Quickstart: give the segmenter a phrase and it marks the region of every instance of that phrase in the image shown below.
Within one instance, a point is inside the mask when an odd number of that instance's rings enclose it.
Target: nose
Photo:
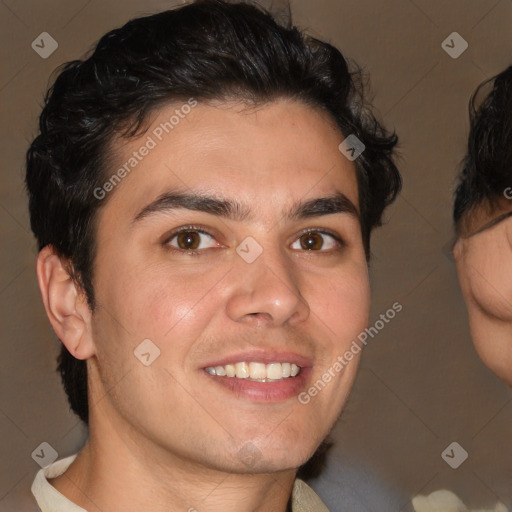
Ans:
[[[459,236],[453,245],[451,251],[452,257],[453,255],[454,260],[458,260],[462,254],[463,250],[464,239],[463,241]]]
[[[309,317],[310,309],[308,304],[301,293],[300,285],[297,273],[293,268],[293,264],[286,255],[277,250],[273,252],[267,248],[257,260],[251,263],[247,263],[241,259],[236,263],[237,269],[232,275],[232,280],[230,292],[226,307],[229,318],[236,322],[254,326],[264,325],[274,327],[286,325],[293,326],[305,321]]]

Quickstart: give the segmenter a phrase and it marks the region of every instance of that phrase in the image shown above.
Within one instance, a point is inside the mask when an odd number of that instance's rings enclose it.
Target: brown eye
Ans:
[[[200,238],[199,233],[195,232],[184,232],[177,235],[177,243],[179,248],[184,250],[191,249],[193,250],[198,248],[200,242]]]
[[[328,252],[344,246],[342,239],[334,234],[322,231],[308,231],[299,236],[290,248],[297,250]]]
[[[187,252],[212,248],[216,246],[216,243],[214,237],[208,233],[197,229],[188,229],[190,230],[180,231],[173,236],[165,243],[176,249]]]
[[[299,240],[300,240],[300,244],[302,249],[307,250],[318,250],[322,248],[324,242],[322,236],[316,233],[306,233],[301,236]]]

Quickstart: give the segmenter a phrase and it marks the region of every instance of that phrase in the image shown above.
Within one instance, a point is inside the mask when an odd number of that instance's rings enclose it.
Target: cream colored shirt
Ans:
[[[453,492],[442,489],[434,492],[427,496],[420,495],[413,498],[412,502],[415,512],[472,512]],[[503,503],[499,502],[491,509],[480,509],[473,512],[508,512],[507,508]]]
[[[76,454],[60,460],[40,470],[37,474],[32,485],[31,490],[40,508],[41,512],[87,512],[86,510],[78,506],[69,500],[47,481],[64,473],[77,456]],[[295,479],[292,495],[292,508],[293,512],[329,512],[326,506],[318,496],[306,483],[299,479]]]

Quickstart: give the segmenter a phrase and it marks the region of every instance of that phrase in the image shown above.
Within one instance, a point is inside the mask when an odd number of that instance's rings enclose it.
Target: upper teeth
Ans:
[[[294,377],[300,372],[300,367],[293,363],[283,362],[285,363],[273,363],[267,364],[256,362],[240,362],[235,364],[228,364],[223,366],[207,367],[206,371],[212,375],[232,377],[243,378],[249,378],[257,380],[278,380],[283,378]]]

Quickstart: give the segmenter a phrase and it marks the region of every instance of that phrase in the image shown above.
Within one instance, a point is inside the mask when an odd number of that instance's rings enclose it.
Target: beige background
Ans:
[[[512,63],[512,2],[508,0],[292,0],[294,21],[318,37],[330,40],[371,74],[376,107],[389,126],[396,129],[401,140],[404,192],[387,214],[388,224],[374,235],[373,248],[373,323],[395,300],[405,307],[368,345],[352,397],[332,437],[336,440],[326,473],[314,484],[333,510],[341,510],[338,493],[345,482],[341,467],[357,467],[363,483],[376,477],[403,497],[449,487],[472,507],[490,506],[500,499],[512,509],[512,392],[479,362],[470,343],[466,315],[448,248],[452,237],[451,210],[454,177],[464,150],[467,133],[467,99],[478,84]],[[1,347],[0,428],[1,438],[0,511],[36,512],[28,490],[38,467],[30,455],[43,440],[51,444],[62,457],[78,450],[86,434],[69,410],[54,367],[58,343],[46,320],[34,274],[35,244],[30,232],[23,183],[24,153],[36,130],[36,121],[50,73],[58,64],[80,57],[102,34],[136,16],[163,10],[178,2],[132,0],[121,2],[92,0],[0,1],[2,75],[0,79],[2,165],[0,187],[0,295]],[[44,30],[52,34],[60,47],[45,61],[32,50],[30,43]],[[454,440],[468,451],[469,459],[455,471],[441,459],[441,452]],[[458,59],[452,59],[441,47],[441,42],[456,30],[470,45]],[[400,510],[400,505],[378,507],[361,491],[362,510]],[[357,481],[352,483],[354,495],[358,495]]]

